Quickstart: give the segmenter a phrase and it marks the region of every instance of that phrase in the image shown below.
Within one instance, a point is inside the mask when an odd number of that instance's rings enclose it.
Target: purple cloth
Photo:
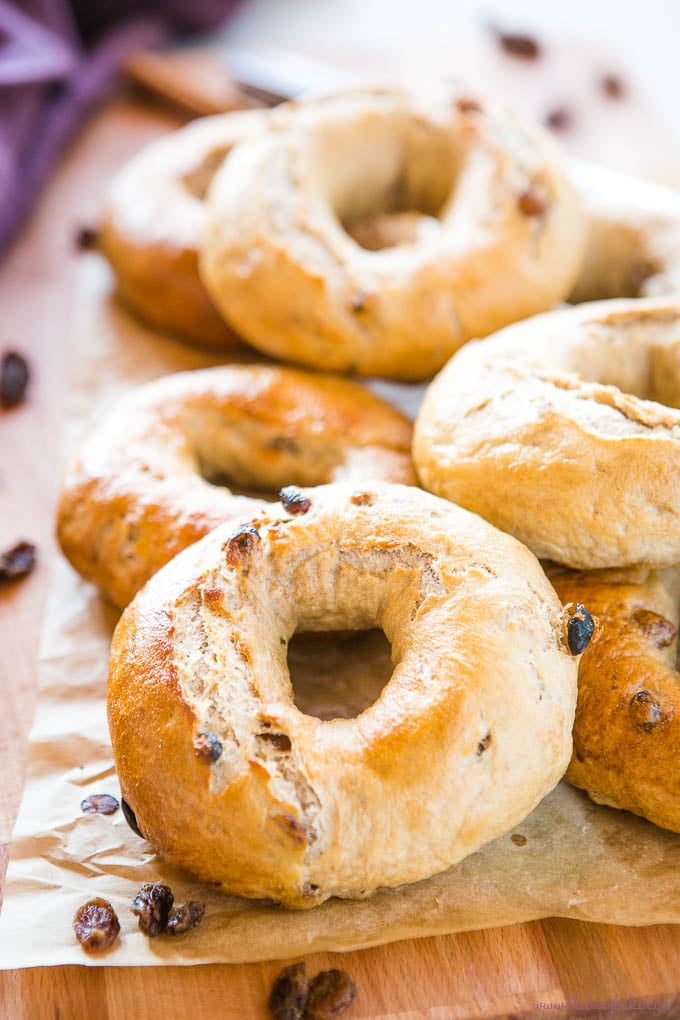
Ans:
[[[135,50],[164,43],[179,33],[190,33],[213,27],[225,18],[236,0],[70,0],[0,0],[0,255],[5,249],[31,208],[41,186],[87,109],[102,96],[121,63]]]

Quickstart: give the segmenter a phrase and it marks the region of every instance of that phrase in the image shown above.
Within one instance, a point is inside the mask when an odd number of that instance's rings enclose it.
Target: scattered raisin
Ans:
[[[552,109],[545,115],[544,122],[545,126],[554,131],[561,132],[569,130],[572,126],[572,115],[566,107],[557,107]]]
[[[540,217],[545,214],[547,207],[547,202],[534,187],[530,187],[518,195],[517,202],[518,207],[522,214],[529,217]]]
[[[649,638],[657,647],[662,648],[670,646],[675,640],[678,633],[672,623],[659,614],[645,609],[639,609],[633,615],[633,619],[645,636]]]
[[[476,750],[477,756],[480,756],[487,750],[491,743],[491,735],[489,731],[477,745],[477,749]]]
[[[143,839],[145,838],[139,827],[135,814],[124,798],[121,798],[121,808],[126,821],[128,825],[136,835]]]
[[[174,902],[174,897],[170,887],[159,883],[145,883],[140,889],[131,904],[131,911],[139,917],[139,928],[146,936],[155,937],[162,933],[167,926],[169,914]]]
[[[522,834],[517,833],[513,833],[510,838],[513,844],[517,846],[522,846],[526,845],[527,841],[527,837]]]
[[[209,731],[202,731],[197,734],[194,739],[193,744],[196,755],[210,761],[215,761],[219,759],[223,750],[221,742],[215,734]]]
[[[289,513],[295,515],[301,515],[307,513],[311,506],[311,500],[293,486],[288,486],[281,489],[279,493],[279,497],[284,508]]]
[[[100,952],[109,948],[116,940],[120,931],[120,924],[114,909],[108,901],[100,898],[95,898],[82,905],[76,912],[73,923],[76,938],[87,952]]]
[[[247,524],[239,527],[235,531],[227,540],[224,547],[227,563],[233,566],[241,565],[245,557],[251,549],[261,538],[260,534],[253,525]]]
[[[36,547],[30,543],[23,541],[0,555],[0,582],[10,581],[21,578],[32,572],[36,563]]]
[[[588,646],[594,632],[595,626],[592,616],[581,603],[578,603],[574,614],[570,619],[567,626],[567,638],[569,649],[573,655],[580,655]]]
[[[506,53],[512,56],[527,60],[537,60],[541,55],[541,47],[537,39],[529,34],[521,33],[509,33],[496,28],[494,30],[497,42],[500,48]]]
[[[30,377],[30,371],[27,362],[23,356],[16,352],[11,351],[4,354],[0,363],[0,405],[5,408],[10,408],[16,406],[24,400]]]
[[[301,1020],[307,997],[308,986],[306,976],[306,968],[303,961],[289,966],[283,969],[275,980],[268,1001],[269,1010],[273,1020]]]
[[[339,1016],[349,1008],[356,996],[356,987],[347,973],[337,969],[320,972],[309,984],[307,999],[303,1016],[305,1020],[328,1020]]]
[[[661,711],[659,703],[647,690],[639,690],[629,702],[634,714],[636,724],[643,730],[647,732],[651,731],[659,722],[661,718]]]
[[[622,79],[617,75],[609,73],[602,76],[600,80],[600,87],[602,91],[608,98],[619,99],[625,95],[625,87]]]
[[[88,251],[97,249],[99,242],[99,233],[96,228],[88,226],[83,226],[77,229],[75,236],[75,242],[76,248],[80,251]]]
[[[106,815],[110,815],[116,812],[119,807],[119,801],[114,797],[107,794],[93,794],[82,800],[80,805],[81,809],[84,813],[98,813]]]
[[[173,907],[169,914],[167,922],[167,932],[174,935],[183,933],[193,929],[199,925],[202,921],[205,913],[205,904],[198,901],[189,901],[189,902]]]

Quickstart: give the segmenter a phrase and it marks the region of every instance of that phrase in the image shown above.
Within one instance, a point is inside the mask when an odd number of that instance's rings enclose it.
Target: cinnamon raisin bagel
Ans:
[[[581,569],[641,565],[659,566],[680,563],[680,410],[680,297],[664,299],[604,301],[553,312],[513,326],[484,341],[470,344],[457,353],[428,389],[414,431],[414,460],[423,486],[474,511],[527,544],[540,557]]]
[[[579,277],[568,300],[578,302],[618,297],[641,297],[680,293],[680,193],[674,189],[598,166],[575,160],[570,163],[570,175],[580,197],[588,224],[586,250]]]
[[[233,494],[227,486],[273,493],[290,483],[309,485],[348,478],[357,482],[374,479],[416,484],[410,457],[411,423],[396,410],[356,382],[278,367],[234,365],[171,375],[133,391],[96,427],[66,471],[58,509],[58,535],[61,547],[74,567],[116,605],[123,608],[151,575],[178,552],[226,520],[247,517],[268,504],[266,499]]]
[[[122,615],[113,640],[108,691],[109,728],[122,792],[146,838],[171,862],[232,894],[273,898],[290,907],[310,907],[332,896],[365,897],[381,886],[394,886],[438,873],[521,821],[558,781],[569,761],[578,661],[568,650],[566,614],[535,558],[525,547],[464,510],[413,487],[373,483],[366,485],[338,484],[300,491],[294,508],[272,505],[238,528],[228,523],[174,559],[151,580]],[[296,708],[286,658],[288,641],[296,630],[365,629],[381,626],[392,646],[393,674],[377,701],[355,718],[321,721]]]
[[[578,572],[554,568],[548,574],[563,602],[585,601],[590,611],[599,618],[594,638],[580,660],[577,708],[574,729],[574,752],[566,777],[574,785],[586,790],[595,802],[632,811],[665,828],[680,832],[680,777],[677,766],[680,749],[680,678],[676,664],[680,593],[680,571],[676,568],[660,571],[637,570]]]
[[[205,220],[204,196],[210,179],[237,142],[263,128],[267,115],[261,111],[248,111],[203,118],[165,136],[147,146],[122,168],[111,184],[102,215],[99,246],[115,271],[118,294],[132,309],[152,326],[181,335],[185,339],[208,347],[229,348],[240,342],[233,331],[217,313],[198,276],[198,250]]]
[[[446,88],[423,95],[394,89],[352,92],[301,104],[238,148],[217,172],[208,192],[208,218],[199,270],[213,301],[232,326],[254,346],[270,355],[318,368],[408,380],[423,379],[439,369],[464,341],[553,306],[568,294],[579,271],[585,227],[579,205],[552,140],[539,129],[528,128],[509,113]],[[406,228],[413,238],[408,244],[398,243]]]

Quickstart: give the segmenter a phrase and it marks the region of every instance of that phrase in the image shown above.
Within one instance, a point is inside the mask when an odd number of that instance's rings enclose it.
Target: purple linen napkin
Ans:
[[[177,34],[205,30],[223,21],[236,0],[70,0],[0,0],[0,256],[25,218],[52,166],[88,108],[102,96],[121,63],[135,50],[164,43]]]

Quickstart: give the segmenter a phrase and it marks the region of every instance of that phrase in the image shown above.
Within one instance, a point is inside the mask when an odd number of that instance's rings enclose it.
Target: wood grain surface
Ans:
[[[13,348],[28,354],[34,371],[28,403],[14,411],[0,412],[0,531],[3,547],[22,537],[38,543],[40,566],[28,580],[0,591],[0,837],[4,875],[12,826],[22,789],[26,735],[35,707],[36,655],[50,558],[54,550],[52,518],[58,474],[58,438],[68,374],[72,282],[79,254],[73,242],[76,228],[96,222],[99,197],[113,169],[144,142],[177,123],[170,114],[122,96],[96,112],[60,165],[34,216],[0,268],[0,351]],[[552,919],[501,929],[397,943],[363,952],[309,956],[306,963],[312,973],[333,965],[348,970],[360,991],[347,1019],[415,1020],[419,1018],[590,1017],[680,1017],[680,927],[621,928]],[[0,973],[0,1016],[5,1020],[91,1020],[140,1020],[211,1016],[232,1020],[267,1017],[266,998],[282,962],[247,965],[125,969],[64,967]]]

